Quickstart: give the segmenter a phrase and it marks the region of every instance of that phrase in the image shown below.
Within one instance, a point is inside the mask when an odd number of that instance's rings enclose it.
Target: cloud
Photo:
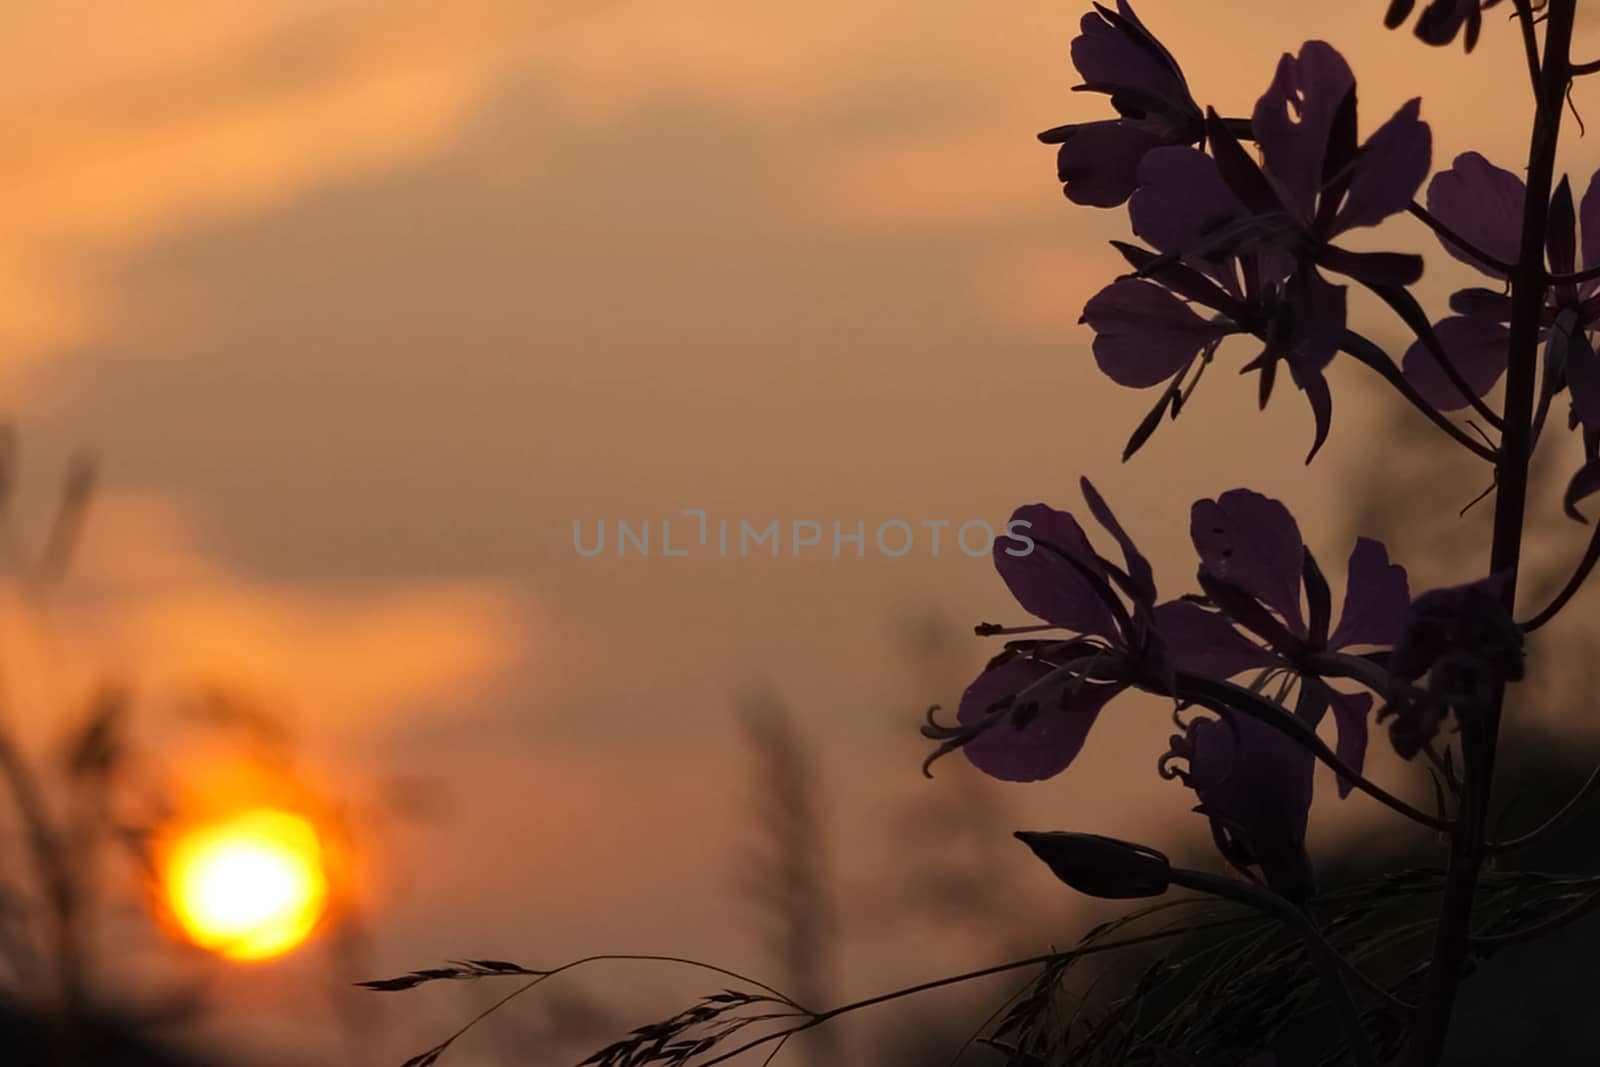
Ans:
[[[130,246],[212,221],[269,209],[308,190],[424,159],[442,150],[539,40],[538,32],[571,8],[553,5],[531,11],[493,0],[455,4],[224,4],[187,0],[164,7],[156,21],[131,8],[86,4],[76,18],[31,6],[9,8],[0,20],[9,89],[0,108],[0,143],[6,144],[7,195],[0,203],[0,291],[6,298],[0,340],[16,366],[95,335],[109,317],[137,309],[118,308],[100,277],[105,265]]]
[[[237,572],[211,554],[189,515],[165,498],[137,494],[112,494],[96,501],[84,543],[63,595],[65,630],[71,637],[73,659],[85,674],[110,671],[162,693],[200,684],[233,687],[321,734],[340,736],[436,715],[465,716],[489,712],[502,684],[532,659],[537,629],[525,604],[496,583],[467,581],[394,583],[355,589],[276,583]]]

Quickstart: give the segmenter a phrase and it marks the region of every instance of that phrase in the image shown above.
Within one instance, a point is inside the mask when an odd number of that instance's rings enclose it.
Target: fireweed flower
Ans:
[[[1296,56],[1283,55],[1272,84],[1256,104],[1251,125],[1263,159],[1259,167],[1213,112],[1205,123],[1212,155],[1188,146],[1149,150],[1138,168],[1138,189],[1128,205],[1134,232],[1161,255],[1125,252],[1153,282],[1118,281],[1091,300],[1083,317],[1097,332],[1096,358],[1114,381],[1157,383],[1166,371],[1175,381],[1227,332],[1249,332],[1265,340],[1265,349],[1244,369],[1261,371],[1264,404],[1278,363],[1283,363],[1312,406],[1316,427],[1313,455],[1327,435],[1332,403],[1322,371],[1342,346],[1346,321],[1346,290],[1322,277],[1323,269],[1372,286],[1402,286],[1417,281],[1423,268],[1419,255],[1349,252],[1332,243],[1351,229],[1374,226],[1407,209],[1430,168],[1431,132],[1419,116],[1420,98],[1409,101],[1363,143],[1357,143],[1355,78],[1341,55],[1325,42],[1308,41]],[[1208,321],[1184,305],[1185,300],[1218,313]],[[1181,304],[1200,325],[1179,313]]]
[[[1185,725],[1183,735],[1174,735],[1162,765],[1164,775],[1178,778],[1195,791],[1199,804],[1195,810],[1208,818],[1216,847],[1230,865],[1252,878],[1258,870],[1262,881],[1285,898],[1299,902],[1308,899],[1315,890],[1314,872],[1306,847],[1307,821],[1312,800],[1314,755],[1280,731],[1247,716],[1237,715],[1221,719],[1199,718]],[[1182,770],[1171,765],[1178,758],[1187,764]]]
[[[963,693],[955,727],[928,723],[923,734],[942,743],[929,761],[959,746],[979,771],[1010,782],[1048,779],[1064,770],[1076,757],[1102,708],[1132,685],[1171,693],[1172,669],[1155,622],[1156,587],[1150,566],[1086,478],[1080,485],[1092,515],[1121,547],[1122,567],[1098,554],[1074,516],[1039,503],[1017,509],[1007,527],[1022,536],[997,539],[994,550],[995,567],[1021,606],[1048,624],[1011,630],[980,628],[988,632],[1013,633],[1061,629],[1074,637],[1012,642]]]
[[[1440,222],[1488,256],[1502,263],[1514,263],[1519,256],[1522,212],[1527,189],[1521,177],[1493,165],[1477,152],[1466,152],[1428,183],[1428,209]],[[1552,381],[1564,381],[1570,393],[1574,420],[1591,427],[1600,426],[1600,364],[1586,334],[1600,325],[1600,280],[1581,283],[1549,286],[1541,324]],[[1511,299],[1503,291],[1468,287],[1453,294],[1450,304],[1455,314],[1435,324],[1436,337],[1467,384],[1479,398],[1491,390],[1507,369]],[[1554,274],[1570,274],[1600,265],[1600,171],[1591,180],[1576,213],[1570,184],[1564,177],[1551,198],[1546,246],[1548,269]],[[1405,375],[1425,399],[1442,411],[1458,410],[1469,403],[1420,340],[1409,348],[1402,363]],[[1506,275],[1440,235],[1445,251],[1502,284]]]
[[[1071,42],[1072,61],[1085,81],[1074,90],[1107,94],[1120,118],[1057,127],[1038,135],[1045,144],[1058,144],[1058,176],[1070,201],[1086,206],[1113,207],[1124,203],[1135,190],[1138,165],[1148,151],[1161,146],[1194,144],[1204,139],[1204,118],[1175,59],[1142,24],[1126,0],[1117,0],[1115,12],[1100,4],[1082,18],[1080,35]]]
[[[1471,52],[1477,43],[1482,23],[1482,11],[1496,6],[1501,0],[1432,0],[1425,7],[1415,26],[1415,34],[1426,43],[1437,46],[1448,45],[1464,32],[1465,51]],[[1391,0],[1385,19],[1385,25],[1391,29],[1401,26],[1410,16],[1415,6],[1415,0]]]
[[[1337,626],[1332,626],[1331,592],[1291,513],[1281,502],[1241,488],[1195,503],[1191,512],[1191,538],[1200,557],[1199,581],[1215,611],[1187,601],[1166,608],[1160,620],[1176,668],[1224,678],[1252,668],[1285,675],[1286,682],[1299,680],[1294,715],[1314,730],[1331,709],[1337,732],[1335,752],[1355,772],[1362,770],[1368,741],[1367,717],[1374,699],[1367,693],[1342,693],[1318,677],[1314,663],[1316,656],[1361,646],[1390,646],[1398,640],[1410,597],[1405,569],[1390,562],[1384,544],[1370,538],[1358,538],[1348,560],[1346,593]],[[1354,784],[1341,775],[1338,785],[1342,797]]]
[[[1524,634],[1504,605],[1505,574],[1458,586],[1431,591],[1418,597],[1407,610],[1402,634],[1389,657],[1389,672],[1397,679],[1412,682],[1427,677],[1427,689],[1399,688],[1378,716],[1380,722],[1391,718],[1390,739],[1397,753],[1409,761],[1436,735],[1447,712],[1454,710],[1458,722],[1482,715],[1506,683],[1522,680],[1524,669]]]

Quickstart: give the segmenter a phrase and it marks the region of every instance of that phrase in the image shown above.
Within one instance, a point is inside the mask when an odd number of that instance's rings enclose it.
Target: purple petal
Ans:
[[[1283,503],[1247,489],[1237,489],[1222,494],[1217,500],[1198,500],[1191,509],[1191,538],[1205,567],[1212,575],[1241,589],[1278,613],[1299,637],[1306,632],[1300,602],[1300,580],[1305,549],[1295,520]]]
[[[1138,96],[1158,99],[1175,109],[1193,105],[1183,78],[1170,56],[1135,18],[1125,22],[1128,32],[1097,12],[1084,14],[1080,24],[1080,35],[1070,43],[1072,62],[1086,83],[1113,93],[1123,89],[1133,90]]]
[[[1563,176],[1550,201],[1546,235],[1546,252],[1550,271],[1555,274],[1570,274],[1576,270],[1577,237],[1577,222],[1570,183],[1567,177]]]
[[[1099,524],[1109,532],[1118,543],[1124,558],[1126,571],[1139,596],[1147,607],[1153,607],[1156,595],[1156,587],[1151,566],[1120,524],[1107,504],[1087,478],[1083,476],[1080,480],[1080,488],[1091,513]]]
[[[1112,684],[1086,684],[1063,700],[1064,690],[1056,686],[1039,695],[1037,711],[1026,717],[1020,729],[1012,720],[998,722],[962,747],[970,762],[983,773],[1005,781],[1039,781],[1063,772],[1078,754],[1100,710],[1124,687]],[[1019,656],[981,674],[963,694],[957,717],[961,725],[974,726],[988,718],[995,707],[1050,674],[1052,666]]]
[[[1414,254],[1383,252],[1355,253],[1333,246],[1326,246],[1315,255],[1316,262],[1329,270],[1346,275],[1371,286],[1405,286],[1413,284],[1421,278],[1424,264],[1422,257]]]
[[[1147,388],[1168,381],[1188,367],[1206,345],[1233,331],[1226,325],[1207,322],[1167,290],[1151,282],[1135,279],[1120,279],[1100,291],[1085,305],[1083,319],[1095,332],[1093,351],[1098,367],[1117,384],[1135,388]]]
[[[1297,383],[1303,388],[1330,363],[1341,347],[1346,324],[1346,288],[1329,282],[1313,269],[1308,268],[1297,273],[1291,281],[1292,297],[1294,304],[1294,339],[1285,357]]]
[[[1437,174],[1429,184],[1427,198],[1428,210],[1450,229],[1488,255],[1504,263],[1515,263],[1520,254],[1520,238],[1526,187],[1521,177],[1491,164],[1477,152],[1466,152],[1455,159],[1450,170]],[[1440,242],[1449,254],[1491,277],[1504,278],[1504,274],[1487,267],[1442,237]]]
[[[1497,4],[1501,0],[1433,0],[1419,17],[1415,30],[1417,36],[1426,43],[1437,46],[1450,44],[1464,30],[1465,51],[1470,53],[1476,44],[1482,25],[1482,11]]]
[[[1582,261],[1581,266],[1585,269],[1600,265],[1600,170],[1591,177],[1579,207],[1579,218],[1581,229],[1581,245]]]
[[[1156,606],[1155,615],[1157,629],[1167,641],[1175,669],[1226,679],[1248,670],[1263,669],[1279,664],[1280,660],[1272,651],[1259,647],[1239,633],[1225,616],[1188,601],[1176,600]]]
[[[1032,614],[1052,624],[1077,633],[1110,637],[1116,632],[1111,615],[1100,595],[1083,570],[1101,576],[1102,567],[1078,521],[1071,515],[1038,503],[1015,510],[1006,528],[1028,538],[1030,543],[1021,547],[1015,537],[996,538],[993,554],[997,570],[1019,603]]]
[[[1268,884],[1287,896],[1298,896],[1310,891],[1310,862],[1305,850],[1306,825],[1312,798],[1314,758],[1309,751],[1272,727],[1240,714],[1228,719],[1195,721],[1188,736],[1191,753],[1188,778],[1201,803],[1201,811],[1212,819],[1221,836],[1246,847],[1225,849],[1226,858],[1240,866],[1242,860],[1259,866]]]
[[[1058,178],[1068,199],[1080,205],[1099,207],[1115,207],[1127,201],[1137,187],[1137,176],[1140,163],[1147,153],[1165,143],[1160,137],[1117,120],[1107,120],[1078,126],[1063,136],[1057,159]]]
[[[1581,423],[1587,427],[1600,427],[1600,361],[1582,328],[1569,336],[1556,331],[1551,334],[1551,345],[1565,339],[1565,371],[1573,412]]]
[[[1499,291],[1478,287],[1470,287],[1453,292],[1449,301],[1451,309],[1458,314],[1506,324],[1510,323],[1512,302],[1509,295]]]
[[[1127,0],[1117,0],[1116,4],[1118,13],[1136,32],[1144,38],[1147,46],[1156,50],[1185,87],[1185,95],[1187,96],[1186,82],[1182,82],[1182,74],[1176,59],[1143,23]]]
[[[1246,216],[1246,209],[1223,179],[1213,158],[1194,147],[1160,147],[1148,153],[1138,169],[1139,188],[1129,203],[1130,219],[1134,233],[1161,253],[1203,254],[1214,233]]]
[[[1368,721],[1374,698],[1369,693],[1346,694],[1330,689],[1332,707],[1337,733],[1335,750],[1340,759],[1355,772],[1360,773],[1363,769],[1369,734]],[[1354,782],[1340,774],[1336,779],[1340,797],[1348,796],[1354,786]]]
[[[1390,646],[1399,638],[1410,603],[1408,577],[1404,567],[1390,562],[1386,548],[1382,542],[1361,536],[1357,540],[1347,565],[1347,586],[1339,622],[1328,642],[1329,648],[1336,650],[1359,645]]]
[[[1233,132],[1212,107],[1208,108],[1205,121],[1206,138],[1220,174],[1229,188],[1250,213],[1257,215],[1275,215],[1283,210],[1283,202],[1272,182],[1260,167],[1253,153],[1246,151]]]
[[[1345,97],[1355,89],[1355,78],[1342,56],[1327,42],[1309,41],[1302,45],[1298,56],[1282,55],[1272,85],[1256,104],[1252,120],[1254,134],[1261,148],[1268,173],[1273,177],[1286,204],[1307,221],[1313,217],[1317,196],[1324,180],[1324,163],[1331,133]]]
[[[1431,132],[1429,126],[1419,119],[1420,98],[1414,98],[1406,104],[1368,139],[1359,151],[1347,197],[1335,220],[1333,233],[1360,226],[1374,226],[1393,215],[1407,210],[1428,173],[1431,161]]]
[[[1507,368],[1509,339],[1509,329],[1502,324],[1475,317],[1453,316],[1436,323],[1434,332],[1450,361],[1477,397],[1482,397],[1490,391]],[[1422,341],[1418,340],[1407,350],[1402,362],[1404,376],[1427,402],[1441,411],[1454,411],[1468,406],[1468,401],[1451,381],[1435,356]]]

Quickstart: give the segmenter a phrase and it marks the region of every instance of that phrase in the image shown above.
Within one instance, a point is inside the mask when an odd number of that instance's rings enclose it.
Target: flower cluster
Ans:
[[[1431,133],[1414,98],[1363,141],[1358,139],[1355,77],[1341,55],[1326,42],[1307,41],[1296,55],[1285,54],[1248,120],[1228,120],[1208,108],[1202,119],[1179,69],[1124,3],[1118,15],[1088,16],[1072,54],[1089,87],[1105,86],[1103,67],[1111,40],[1162,62],[1121,63],[1112,98],[1164,102],[1159,132],[1132,139],[1151,118],[1117,120],[1049,131],[1046,140],[1064,139],[1058,164],[1071,199],[1110,207],[1127,201],[1132,231],[1149,247],[1117,244],[1135,270],[1089,299],[1082,318],[1095,331],[1094,357],[1111,380],[1136,389],[1167,384],[1156,409],[1135,434],[1127,454],[1139,448],[1164,413],[1175,415],[1225,337],[1245,334],[1260,343],[1244,370],[1260,372],[1259,400],[1265,406],[1281,365],[1309,401],[1315,422],[1314,455],[1330,430],[1331,399],[1323,371],[1345,345],[1347,293],[1330,275],[1384,291],[1404,286],[1420,278],[1423,260],[1414,254],[1350,251],[1336,242],[1352,230],[1371,227],[1408,210],[1430,167]],[[1120,130],[1117,150],[1095,155],[1085,135]],[[1242,147],[1241,135],[1257,142],[1260,162]]]
[[[1308,462],[1328,436],[1333,408],[1325,370],[1342,351],[1379,371],[1408,400],[1483,458],[1499,460],[1496,444],[1467,439],[1447,416],[1468,406],[1499,429],[1484,400],[1507,371],[1513,298],[1500,289],[1464,288],[1451,297],[1452,315],[1432,322],[1408,292],[1424,271],[1417,253],[1349,249],[1346,236],[1408,212],[1430,225],[1448,254],[1506,285],[1520,260],[1526,183],[1470,151],[1430,180],[1432,135],[1414,98],[1362,138],[1354,73],[1335,48],[1316,39],[1285,55],[1246,118],[1199,106],[1178,63],[1124,0],[1086,14],[1070,51],[1086,91],[1108,95],[1117,117],[1047,130],[1066,197],[1079,205],[1126,208],[1136,243],[1114,242],[1132,270],[1095,293],[1083,307],[1097,367],[1120,386],[1162,390],[1156,406],[1131,436],[1125,460],[1182,407],[1227,338],[1248,338],[1263,407],[1281,369],[1306,397],[1316,425]],[[1504,576],[1412,597],[1406,572],[1377,540],[1358,538],[1345,565],[1345,599],[1336,614],[1329,582],[1283,503],[1245,488],[1193,503],[1189,531],[1199,561],[1196,591],[1162,600],[1150,564],[1088,480],[1082,481],[1087,511],[1117,549],[1102,555],[1075,516],[1040,503],[1018,509],[1012,519],[1032,528],[1036,550],[1023,556],[999,541],[994,564],[1020,606],[1040,622],[977,628],[1008,642],[963,694],[954,724],[930,720],[924,734],[940,743],[928,761],[959,748],[980,771],[1011,782],[1049,780],[1078,760],[1099,717],[1120,695],[1136,690],[1172,701],[1179,730],[1157,762],[1161,775],[1193,789],[1223,859],[1286,899],[1305,901],[1315,884],[1305,839],[1316,762],[1331,766],[1340,798],[1358,788],[1407,809],[1364,777],[1371,722],[1387,723],[1389,742],[1403,759],[1432,755],[1442,730],[1478,724],[1523,671],[1523,629],[1512,619]],[[1570,483],[1567,508],[1600,488],[1600,363],[1588,334],[1600,324],[1600,174],[1578,204],[1566,179],[1555,184],[1549,205],[1545,301],[1539,324],[1545,370],[1534,439],[1554,398],[1564,391],[1587,447],[1587,462]],[[1054,867],[1075,866],[1068,883],[1117,888],[1108,872],[1151,862],[1091,836],[1029,837]],[[1349,285],[1377,294],[1417,336],[1398,362],[1349,326]],[[1487,2],[1438,2],[1425,5],[1415,29],[1428,43],[1476,42]],[[1416,5],[1392,3],[1389,25],[1404,23]],[[1141,894],[1159,880],[1136,878]]]
[[[1322,672],[1348,649],[1385,649],[1400,639],[1408,604],[1407,576],[1378,541],[1361,538],[1350,555],[1345,601],[1335,625],[1329,587],[1288,509],[1280,502],[1241,488],[1193,504],[1190,534],[1199,558],[1198,581],[1202,592],[1159,603],[1152,569],[1090,482],[1081,484],[1091,514],[1119,546],[1121,566],[1096,552],[1075,516],[1038,503],[1017,510],[1012,520],[1029,522],[1036,550],[1023,556],[997,541],[994,556],[997,570],[1020,605],[1046,625],[980,627],[983,633],[1017,635],[965,691],[953,727],[931,723],[925,733],[942,743],[935,756],[959,746],[982,772],[1008,781],[1036,781],[1059,775],[1078,757],[1096,720],[1115,697],[1133,688],[1187,702],[1196,698],[1184,680],[1194,675],[1223,680],[1256,671],[1256,690],[1278,678],[1281,692],[1298,691],[1289,717],[1313,732],[1331,711],[1336,730],[1341,795],[1347,794],[1364,763],[1373,695],[1337,689]],[[1224,713],[1221,719],[1191,718],[1160,762],[1164,773],[1194,788],[1224,856],[1241,869],[1256,869],[1276,888],[1310,887],[1304,841],[1314,757],[1290,735],[1295,728]]]

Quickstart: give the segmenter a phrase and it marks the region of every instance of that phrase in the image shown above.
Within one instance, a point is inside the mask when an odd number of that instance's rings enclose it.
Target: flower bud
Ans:
[[[1171,869],[1166,855],[1145,846],[1094,834],[1070,832],[1020,832],[1014,835],[1031,849],[1063,883],[1088,896],[1110,899],[1150,897],[1163,894],[1169,888]]]

